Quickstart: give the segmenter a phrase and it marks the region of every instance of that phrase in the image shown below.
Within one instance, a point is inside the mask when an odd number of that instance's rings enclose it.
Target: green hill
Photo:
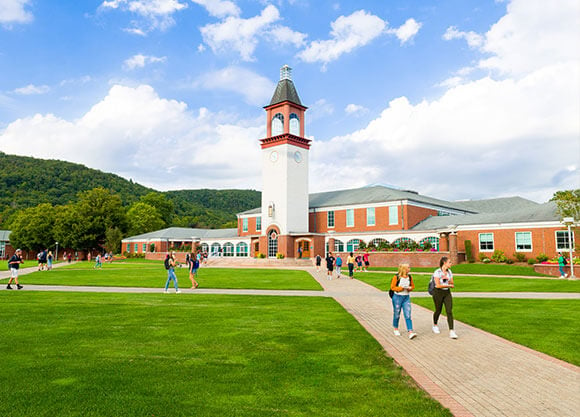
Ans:
[[[42,203],[49,203],[53,205],[64,205],[77,201],[77,194],[100,186],[113,191],[120,196],[124,205],[129,206],[148,193],[157,191],[116,175],[89,168],[79,164],[56,160],[46,160],[5,154],[0,151],[0,228],[6,228],[11,215],[21,209],[35,206]],[[173,226],[218,228],[222,227],[235,227],[236,213],[260,206],[261,202],[261,192],[253,190],[213,190],[203,189],[160,192],[174,203]]]

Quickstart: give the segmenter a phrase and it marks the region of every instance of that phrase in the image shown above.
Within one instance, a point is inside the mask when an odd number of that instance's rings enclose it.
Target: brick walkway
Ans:
[[[328,281],[324,272],[316,272],[314,268],[305,268],[322,285],[325,291],[225,290],[211,289],[183,290],[183,295],[196,294],[226,294],[314,296],[333,297],[366,328],[385,350],[424,390],[446,407],[456,416],[523,416],[527,417],[566,416],[578,416],[580,408],[580,368],[456,321],[454,326],[460,338],[454,341],[447,336],[447,325],[443,316],[439,323],[442,333],[438,336],[431,332],[432,313],[428,310],[413,304],[413,324],[418,337],[411,341],[405,336],[395,337],[391,331],[392,308],[387,294],[358,280],[336,279]],[[37,286],[26,285],[25,290],[119,292],[160,293],[161,289],[149,288]],[[458,296],[528,298],[561,298],[580,299],[580,294],[508,293],[454,293]],[[35,268],[28,268],[22,273],[32,272]],[[6,273],[0,271],[0,279],[6,277]],[[401,328],[404,329],[404,319],[401,317]]]

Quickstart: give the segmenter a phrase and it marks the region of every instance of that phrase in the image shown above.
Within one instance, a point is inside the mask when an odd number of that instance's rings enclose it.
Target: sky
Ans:
[[[556,191],[580,187],[580,2],[573,0],[527,0],[328,0],[0,0],[0,151],[11,154],[69,161],[115,174],[160,191],[207,188],[262,189],[260,139],[266,136],[265,106],[270,103],[282,65],[289,65],[300,99],[308,109],[305,116],[306,135],[310,140],[310,193],[380,184],[413,191],[448,201],[519,196],[542,203],[548,201]]]

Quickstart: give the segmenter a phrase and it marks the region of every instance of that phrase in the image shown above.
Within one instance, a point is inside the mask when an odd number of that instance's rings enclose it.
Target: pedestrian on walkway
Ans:
[[[567,278],[567,275],[564,268],[567,264],[567,260],[563,254],[561,253],[563,252],[559,252],[558,255],[558,260],[559,270],[561,275],[560,278]]]
[[[441,313],[444,304],[449,328],[449,337],[453,339],[459,338],[454,330],[454,322],[452,310],[453,301],[450,288],[454,288],[453,274],[450,268],[451,264],[451,260],[445,256],[440,259],[440,268],[433,273],[433,278],[435,283],[435,287],[433,293],[433,298],[435,307],[435,311],[433,315],[433,325],[432,329],[435,334],[439,334],[438,320]]]
[[[353,279],[354,271],[354,265],[355,259],[353,255],[353,252],[350,252],[348,257],[347,258],[347,264],[349,272],[349,278],[352,279]]]
[[[393,312],[393,320],[394,336],[400,336],[399,325],[400,314],[402,309],[405,320],[409,339],[414,339],[417,335],[413,330],[413,326],[411,316],[411,309],[410,292],[415,288],[413,280],[410,274],[410,268],[409,264],[403,263],[398,266],[398,273],[392,277],[390,288],[393,292],[392,298]]]
[[[332,279],[334,266],[335,260],[334,256],[333,256],[332,252],[328,252],[326,259],[327,269],[327,279],[330,280]]]
[[[192,284],[192,289],[196,289],[199,285],[197,281],[196,282],[198,267],[199,269],[199,261],[197,257],[193,254],[189,257],[188,267],[189,269],[189,277]]]
[[[102,269],[102,258],[100,253],[99,252],[95,258],[95,262],[94,269]]]
[[[47,257],[47,264],[48,270],[52,270],[53,262],[53,255],[51,251],[49,251]]]
[[[370,265],[368,249],[367,249],[363,255],[364,267],[364,272],[368,272],[368,269]]]
[[[321,261],[322,259],[320,255],[318,254],[317,253],[315,260],[316,264],[316,268],[317,272],[320,272],[321,266]]]
[[[6,288],[9,290],[13,289],[11,286],[12,281],[14,281],[16,285],[19,290],[23,288],[23,286],[19,284],[18,279],[18,273],[20,264],[24,263],[21,256],[22,252],[21,249],[17,249],[14,254],[10,259],[8,263],[10,268],[11,275],[8,284]]]
[[[362,256],[359,254],[358,253],[355,259],[357,266],[357,271],[359,272],[363,272],[362,265]]]
[[[168,293],[168,287],[171,280],[173,280],[176,293],[180,293],[178,286],[178,281],[174,271],[175,267],[175,254],[173,251],[171,254],[167,254],[164,264],[167,271],[168,275],[165,287],[165,293]]]
[[[343,261],[340,255],[337,255],[335,263],[336,267],[336,271],[338,279],[339,278],[341,278],[341,269]]]

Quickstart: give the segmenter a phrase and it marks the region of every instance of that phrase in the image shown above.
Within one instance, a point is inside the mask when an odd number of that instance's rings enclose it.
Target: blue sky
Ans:
[[[343,1],[307,0],[122,0],[81,1],[0,0],[0,152],[71,161],[117,174],[159,190],[194,188],[261,188],[259,139],[265,136],[265,106],[270,102],[282,65],[290,64],[299,94],[306,107],[306,135],[314,140],[310,153],[310,188],[312,192],[381,184],[393,185],[443,199],[474,199],[519,195],[540,202],[547,201],[556,190],[580,188],[580,54],[576,45],[580,35],[580,6],[577,1],[558,0],[548,9],[542,0]]]

